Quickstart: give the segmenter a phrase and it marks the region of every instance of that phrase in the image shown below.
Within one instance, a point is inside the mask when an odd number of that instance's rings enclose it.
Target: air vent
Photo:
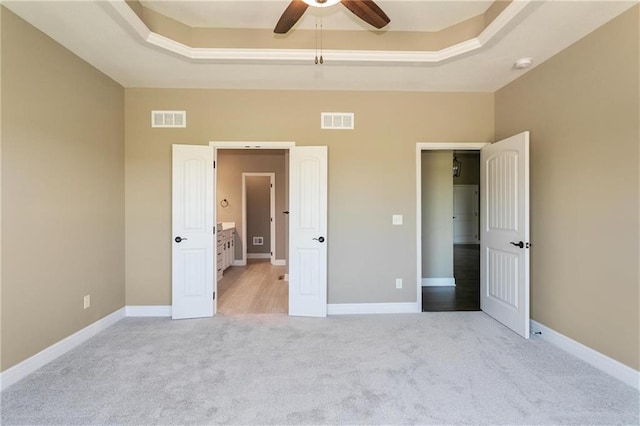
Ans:
[[[186,128],[186,111],[152,111],[151,115],[152,123],[153,128]]]
[[[321,115],[321,129],[354,129],[354,113],[323,112]]]

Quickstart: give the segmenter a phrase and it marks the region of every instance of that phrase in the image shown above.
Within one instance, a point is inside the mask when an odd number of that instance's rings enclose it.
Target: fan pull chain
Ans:
[[[318,28],[317,19],[316,17],[315,30],[315,64],[318,64],[319,60],[318,59]]]
[[[319,59],[320,64],[323,64],[324,62],[322,53],[323,53],[323,25],[322,16],[320,19],[320,61]]]

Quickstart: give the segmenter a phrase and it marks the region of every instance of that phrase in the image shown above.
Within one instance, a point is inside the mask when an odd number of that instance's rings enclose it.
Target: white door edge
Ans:
[[[450,150],[458,150],[479,151],[481,148],[490,144],[489,142],[416,142],[416,236],[417,260],[416,283],[416,292],[417,302],[421,307],[422,295],[422,202],[422,190],[421,181],[422,177],[421,160],[421,155],[422,151]]]

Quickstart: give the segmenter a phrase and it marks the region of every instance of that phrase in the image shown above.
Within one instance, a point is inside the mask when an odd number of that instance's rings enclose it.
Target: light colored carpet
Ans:
[[[2,424],[417,424],[639,424],[639,392],[539,339],[524,340],[479,311],[396,315],[344,316],[321,319],[292,318],[275,315],[173,321],[168,319],[127,318],[2,393]]]

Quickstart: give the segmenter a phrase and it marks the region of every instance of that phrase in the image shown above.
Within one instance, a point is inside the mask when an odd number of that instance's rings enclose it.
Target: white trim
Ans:
[[[237,259],[239,260],[235,260],[232,262],[232,266],[246,266],[246,261],[242,260],[243,259]]]
[[[96,321],[84,328],[46,348],[16,365],[0,373],[0,390],[4,390],[21,380],[30,374],[83,343],[122,319],[125,317],[125,308],[122,308]]]
[[[602,371],[627,384],[635,389],[640,390],[640,372],[619,362],[564,335],[533,320],[530,320],[531,336],[537,336]]]
[[[423,287],[428,287],[447,286],[451,287],[451,286],[455,287],[456,286],[454,277],[445,277],[443,278],[422,278],[421,282]]]
[[[130,306],[126,306],[126,317],[172,317],[172,305],[147,305],[149,306],[141,305],[132,305]]]
[[[491,143],[485,142],[474,143],[460,142],[417,142],[416,145],[416,242],[417,264],[416,278],[417,302],[421,307],[422,293],[422,189],[421,182],[422,178],[421,157],[421,152],[424,150],[478,150]]]
[[[105,3],[113,8],[136,35],[149,45],[180,56],[185,60],[212,63],[262,63],[307,64],[309,59],[315,52],[311,49],[277,49],[233,48],[194,48],[151,31],[146,25],[123,0],[113,0]],[[324,50],[323,57],[331,59],[332,63],[344,65],[349,64],[376,65],[428,65],[441,62],[485,48],[501,33],[509,30],[509,24],[523,12],[535,0],[520,0],[511,2],[478,36],[463,42],[435,51],[382,51],[360,50]]]
[[[288,149],[296,146],[295,142],[289,141],[210,141],[209,145],[218,149]]]
[[[270,263],[275,266],[286,266],[286,260],[284,259],[275,259]]]
[[[247,253],[246,256],[247,259],[271,259],[271,257],[270,253]]]
[[[328,315],[370,314],[380,314],[403,313],[421,313],[421,303],[409,302],[411,303],[367,303],[345,304],[327,304],[327,311]]]

